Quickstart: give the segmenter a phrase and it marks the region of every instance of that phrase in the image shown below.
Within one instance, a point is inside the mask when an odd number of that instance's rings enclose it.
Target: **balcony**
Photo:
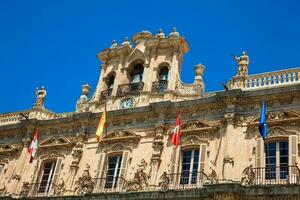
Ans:
[[[113,89],[112,88],[107,90],[102,91],[100,96],[100,100],[103,100],[107,98],[107,97],[112,95],[112,91]]]
[[[135,83],[131,83],[127,84],[119,85],[117,92],[117,96],[124,96],[130,94],[138,94],[139,92],[143,90],[144,84],[143,82],[137,82]]]
[[[166,89],[167,91],[168,85],[168,81],[166,80],[159,80],[161,81],[153,82],[152,87],[152,92],[155,93],[163,93]]]
[[[300,183],[300,170],[298,166],[295,165],[293,166],[269,167],[252,168],[250,169],[246,172],[246,176],[242,178],[241,182],[246,185],[257,185],[261,186],[276,185],[299,185]]]
[[[217,180],[215,176],[205,174],[204,171],[194,171],[185,173],[163,174],[161,177],[157,188],[152,191],[154,194],[156,189],[156,191],[172,191],[174,194],[183,191],[188,191],[185,195],[189,195],[189,191],[198,191],[202,194],[210,195],[205,193],[207,188],[214,188],[217,190],[228,187],[228,193],[232,192],[232,185],[234,185],[242,190],[256,190],[263,191],[267,196],[270,192],[270,188],[274,188],[278,192],[281,187],[289,187],[297,193],[300,182],[300,169],[296,166],[283,166],[285,167],[263,168],[248,168],[240,182],[235,181],[231,182],[227,180]],[[21,194],[15,197],[38,197],[42,200],[42,197],[51,197],[67,195],[78,196],[93,194],[95,195],[102,194],[112,195],[112,200],[115,194],[131,195],[133,191],[148,191],[148,180],[142,177],[136,177],[129,181],[120,176],[113,176],[101,178],[93,178],[89,176],[88,177],[84,177],[75,182],[74,187],[70,190],[65,190],[64,183],[56,185],[50,182],[44,183],[24,183]]]

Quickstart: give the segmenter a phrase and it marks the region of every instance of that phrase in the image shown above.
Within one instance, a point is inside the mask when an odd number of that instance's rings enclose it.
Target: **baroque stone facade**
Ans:
[[[299,199],[300,170],[298,165],[300,153],[299,131],[300,127],[300,68],[296,68],[253,75],[248,75],[249,57],[244,51],[241,56],[235,56],[237,73],[228,81],[224,91],[206,92],[203,76],[205,67],[201,64],[195,65],[195,78],[192,84],[183,83],[180,78],[183,55],[189,50],[188,42],[174,29],[167,35],[161,30],[155,35],[146,30],[135,34],[131,43],[127,38],[120,44],[113,40],[112,46],[96,54],[102,64],[99,81],[94,93],[89,97],[91,87],[87,84],[82,85],[82,93],[77,102],[75,112],[63,113],[54,113],[46,109],[44,104],[47,93],[45,87],[37,88],[35,103],[31,109],[19,112],[0,114],[0,196],[7,199],[18,198],[95,199],[105,199],[109,194],[111,199],[203,199],[207,200],[228,199]],[[268,139],[264,142],[259,135],[258,128],[260,106],[263,98],[267,103]],[[181,112],[181,139],[179,148],[172,147],[170,139],[178,112]],[[107,111],[107,130],[100,143],[96,139],[95,134],[98,122],[106,105]],[[28,147],[37,128],[40,135],[37,155],[29,165]]]

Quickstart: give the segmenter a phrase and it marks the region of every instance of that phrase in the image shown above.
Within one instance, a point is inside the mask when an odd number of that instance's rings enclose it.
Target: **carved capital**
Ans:
[[[23,146],[27,148],[29,144],[30,144],[32,139],[28,137],[24,138],[22,138],[22,140]]]

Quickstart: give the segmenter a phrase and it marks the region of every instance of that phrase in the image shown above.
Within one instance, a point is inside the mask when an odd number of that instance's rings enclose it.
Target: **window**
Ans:
[[[199,158],[199,149],[191,149],[193,150],[189,150],[183,151],[182,156],[182,167],[180,180],[180,184],[195,184],[197,181],[198,174]]]
[[[56,161],[46,161],[48,162],[44,162],[43,166],[42,177],[39,186],[38,193],[48,193],[50,190],[54,175],[56,165]]]
[[[108,90],[112,90],[113,88],[115,77],[115,75],[113,74],[108,77],[107,88]]]
[[[160,71],[159,76],[159,80],[164,81],[168,81],[168,77],[169,71],[168,67],[164,66],[163,66]]]
[[[288,142],[286,141],[280,141],[278,142],[272,142],[268,143],[265,145],[266,159],[265,164],[266,162],[266,171],[265,173],[266,179],[288,179],[289,173],[289,160],[288,156],[289,156],[288,152],[289,152]]]
[[[130,73],[131,78],[131,82],[134,83],[142,82],[143,74],[143,72],[144,68],[142,64],[139,64],[134,66],[131,75]]]
[[[108,162],[108,167],[107,171],[106,176],[105,188],[116,188],[118,180],[118,177],[120,173],[121,166],[122,160],[122,156],[120,155],[117,156],[109,157]]]

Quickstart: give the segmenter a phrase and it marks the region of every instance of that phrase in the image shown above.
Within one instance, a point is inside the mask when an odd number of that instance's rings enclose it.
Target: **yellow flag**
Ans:
[[[106,111],[104,111],[101,116],[98,126],[96,133],[97,140],[100,142],[102,139],[103,132],[106,125]]]

